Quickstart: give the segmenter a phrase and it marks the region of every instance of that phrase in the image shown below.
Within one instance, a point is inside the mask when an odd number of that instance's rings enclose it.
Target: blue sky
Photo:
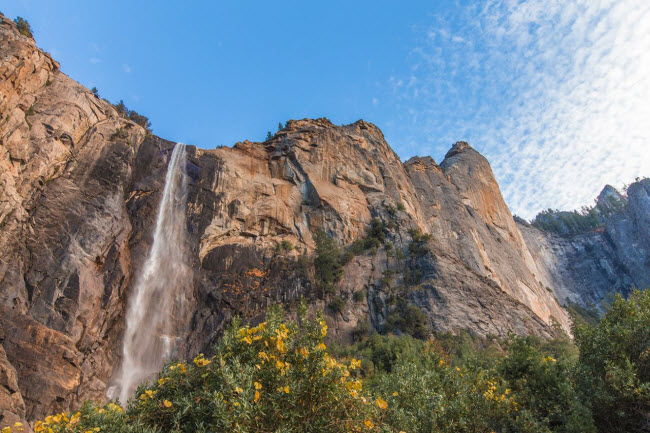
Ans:
[[[619,186],[650,173],[650,2],[634,0],[393,1],[321,2],[102,2],[17,0],[0,8],[8,17],[23,16],[31,22],[38,45],[53,54],[67,74],[112,101],[123,99],[128,106],[150,117],[156,135],[206,148],[247,139],[259,140],[287,119],[324,116],[341,125],[363,118],[378,125],[401,158],[429,154],[439,162],[454,141],[466,140],[489,159],[507,201],[513,212],[528,218],[544,208],[572,209],[590,203],[605,183]]]

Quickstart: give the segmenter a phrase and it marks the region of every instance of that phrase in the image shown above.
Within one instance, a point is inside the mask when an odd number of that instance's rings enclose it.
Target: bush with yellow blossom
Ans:
[[[361,380],[350,373],[359,367],[358,361],[340,362],[328,354],[324,341],[328,329],[322,317],[312,320],[301,319],[301,325],[283,322],[281,312],[273,311],[268,314],[267,320],[253,327],[241,327],[237,319],[224,336],[213,357],[207,358],[201,353],[190,363],[173,363],[165,367],[153,384],[140,388],[128,412],[147,425],[154,426],[164,431],[185,432],[218,431],[241,432],[275,431],[298,432],[326,432],[379,431],[384,406],[365,394]]]
[[[211,358],[200,354],[190,362],[174,362],[167,365],[153,382],[140,386],[125,412],[116,402],[100,407],[87,403],[79,412],[72,414],[64,413],[51,416],[34,424],[35,433],[158,432],[353,432],[389,431],[382,426],[382,416],[388,405],[381,397],[372,398],[366,394],[360,379],[353,373],[361,365],[355,359],[341,363],[328,354],[324,341],[327,334],[327,327],[322,317],[311,320],[301,317],[299,326],[294,322],[284,323],[281,310],[271,310],[266,321],[254,327],[244,326],[236,319],[226,332]],[[11,426],[1,433],[17,433],[22,426]]]
[[[397,431],[401,430],[411,432],[506,432],[519,433],[547,431],[526,413],[521,413],[516,399],[506,385],[491,370],[469,365],[458,366],[451,364],[448,358],[438,351],[432,343],[426,343],[418,363],[408,360],[395,362],[390,373],[378,373],[369,386],[375,393],[386,396],[387,407],[384,420]]]

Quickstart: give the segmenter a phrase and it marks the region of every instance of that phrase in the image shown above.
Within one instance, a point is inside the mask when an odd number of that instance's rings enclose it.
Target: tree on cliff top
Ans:
[[[14,20],[19,32],[23,35],[34,39],[31,27],[28,21],[23,18],[19,16],[14,19]]]

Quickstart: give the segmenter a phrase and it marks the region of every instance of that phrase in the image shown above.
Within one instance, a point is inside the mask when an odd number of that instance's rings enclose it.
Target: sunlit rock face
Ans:
[[[191,325],[175,346],[178,357],[191,357],[210,348],[235,314],[249,321],[260,320],[269,305],[282,303],[290,315],[303,297],[311,308],[325,310],[332,338],[349,342],[357,324],[368,323],[372,331],[384,331],[390,315],[400,314],[402,304],[422,311],[429,332],[468,330],[478,335],[517,333],[550,336],[558,332],[555,323],[568,330],[569,318],[546,287],[550,278],[564,278],[563,256],[543,250],[550,241],[540,233],[540,246],[529,241],[528,231],[518,227],[504,202],[487,160],[465,143],[456,143],[440,165],[427,156],[402,163],[376,126],[363,121],[337,127],[325,119],[292,120],[271,139],[208,150],[187,146],[182,168],[187,177],[186,223],[189,317],[169,317]],[[113,107],[59,71],[59,65],[3,17],[0,26],[0,287],[0,425],[78,407],[84,399],[102,400],[120,375],[126,308],[150,252],[168,166],[175,143],[147,134],[140,126],[121,118]],[[313,277],[314,232],[322,228],[343,247],[363,237],[375,217],[385,226],[386,245],[358,254],[347,263],[335,293],[323,296]],[[626,242],[647,242],[649,210],[647,184],[629,190],[629,216],[611,223],[624,252]],[[325,307],[337,295],[346,302],[336,314]],[[562,288],[570,296],[583,297],[582,289],[573,290],[571,276]],[[626,227],[645,223],[646,231],[637,238]],[[614,266],[611,275],[620,275],[622,290],[627,277]],[[293,248],[277,248],[284,241]],[[549,286],[558,293],[561,285]]]

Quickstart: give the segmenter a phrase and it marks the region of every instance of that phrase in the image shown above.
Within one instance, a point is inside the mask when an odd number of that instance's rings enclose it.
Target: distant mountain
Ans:
[[[574,303],[590,309],[602,310],[617,292],[629,294],[632,288],[646,288],[650,286],[650,179],[645,178],[628,186],[626,196],[607,184],[600,194],[594,207],[580,212],[544,212],[537,216],[531,226],[522,221],[518,221],[518,226],[537,265],[542,283],[550,288],[562,304]]]

